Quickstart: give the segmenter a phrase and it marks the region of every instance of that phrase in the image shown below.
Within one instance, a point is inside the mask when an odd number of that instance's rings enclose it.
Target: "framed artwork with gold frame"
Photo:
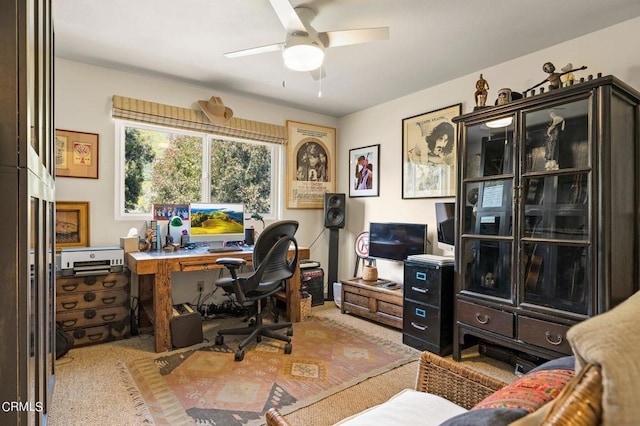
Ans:
[[[61,177],[89,178],[98,179],[99,152],[99,134],[88,133],[57,129],[55,137],[55,156],[56,176]]]
[[[67,201],[56,201],[56,207],[55,230],[56,240],[56,250],[58,251],[63,248],[72,247],[88,247],[90,239],[89,236],[89,202]]]
[[[335,162],[336,138],[336,129],[332,128],[291,121],[286,122],[288,140],[287,145],[287,207],[302,209],[323,209],[324,194],[335,192],[336,184],[336,166]]]

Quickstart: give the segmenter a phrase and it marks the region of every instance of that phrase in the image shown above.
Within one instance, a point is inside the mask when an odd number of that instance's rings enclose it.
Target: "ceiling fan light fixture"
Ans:
[[[316,42],[312,40],[307,36],[301,36],[291,35],[287,40],[283,53],[284,62],[286,67],[295,71],[311,71],[318,68],[322,65],[324,58],[324,49]]]

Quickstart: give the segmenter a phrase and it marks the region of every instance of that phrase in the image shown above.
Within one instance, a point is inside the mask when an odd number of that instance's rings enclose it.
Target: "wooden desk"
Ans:
[[[241,258],[247,260],[247,264],[251,264],[252,251],[245,251],[214,253],[209,253],[203,248],[192,250],[182,250],[170,253],[160,252],[135,252],[127,253],[125,260],[132,273],[138,276],[140,295],[146,290],[152,292],[152,303],[143,307],[151,315],[150,319],[153,324],[156,352],[163,352],[171,348],[170,322],[172,315],[172,288],[171,273],[219,269],[223,267],[216,264],[216,260],[223,257]],[[287,319],[292,322],[299,322],[300,286],[300,272],[297,265],[294,275],[287,283],[286,291],[287,299]],[[300,247],[298,260],[309,259],[310,249]]]

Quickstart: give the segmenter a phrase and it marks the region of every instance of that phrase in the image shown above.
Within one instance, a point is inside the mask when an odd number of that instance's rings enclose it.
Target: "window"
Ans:
[[[224,202],[245,204],[245,211],[273,218],[277,217],[282,149],[280,145],[225,137],[120,121],[119,125],[119,140],[117,156],[118,180],[116,187],[118,203],[116,219],[150,218],[153,203]]]

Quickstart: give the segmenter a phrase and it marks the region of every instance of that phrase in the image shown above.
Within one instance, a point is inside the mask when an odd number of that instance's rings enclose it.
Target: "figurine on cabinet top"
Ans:
[[[564,130],[565,126],[565,122],[564,118],[560,116],[552,109],[549,114],[551,121],[547,128],[545,146],[546,150],[545,155],[546,161],[545,166],[545,170],[557,170],[559,166],[557,161],[558,147],[560,132]]]
[[[549,74],[549,75],[546,79],[525,91],[526,93],[548,82],[550,90],[559,89],[561,82],[561,76],[569,74],[575,71],[587,69],[586,65],[575,69],[568,68],[568,66],[564,67],[562,73],[555,73],[556,69],[554,65],[550,62],[546,62],[543,66],[543,71]]]
[[[476,103],[476,107],[483,107],[486,105],[486,101],[489,87],[488,82],[484,79],[482,74],[480,74],[479,78],[476,83],[476,90],[474,96]]]
[[[563,71],[563,73],[560,78],[561,80],[561,85],[562,87],[566,87],[572,85],[575,80],[575,76],[572,71],[573,66],[571,62],[564,66],[566,67],[561,68],[561,71]]]

